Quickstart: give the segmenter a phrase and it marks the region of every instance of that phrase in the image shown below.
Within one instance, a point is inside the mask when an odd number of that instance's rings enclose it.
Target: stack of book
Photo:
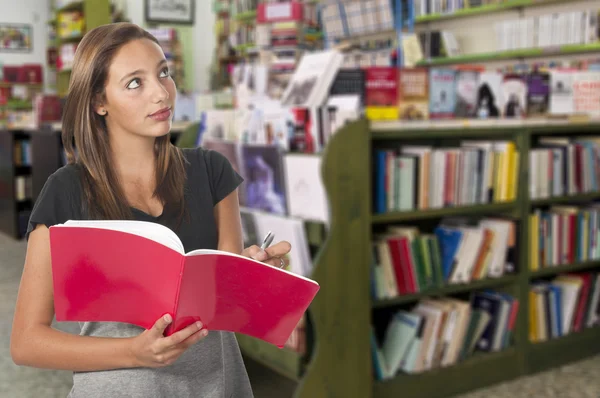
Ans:
[[[591,204],[579,207],[573,206],[554,206],[547,210],[536,209],[529,217],[529,228],[530,268],[533,271],[543,268],[576,263],[600,259],[600,244],[599,240],[600,218],[600,204]]]
[[[438,148],[430,146],[421,146],[407,145],[397,149],[379,149],[375,151],[374,162],[374,204],[376,213],[384,213],[390,211],[405,211],[511,201],[516,199],[520,153],[512,141],[463,141],[459,147]]]
[[[470,301],[451,298],[433,299],[424,299],[410,310],[397,310],[380,337],[372,328],[371,340],[375,377],[378,381],[392,378],[399,372],[410,373],[419,373],[437,368],[451,366],[470,357],[475,351],[494,352],[504,350],[510,346],[520,302],[510,295],[493,291],[473,292]]]
[[[416,227],[390,226],[386,233],[377,235],[372,245],[372,295],[375,300],[387,299],[409,294],[425,292],[451,284],[460,284],[492,277],[497,277],[516,272],[516,264],[518,233],[517,221],[497,218],[484,218],[477,222],[470,223],[460,219],[445,219],[434,229],[433,233],[421,233]]]
[[[600,171],[598,167],[600,159],[600,138],[592,136],[581,137],[574,136],[570,137],[540,137],[537,147],[531,149],[529,156],[530,184],[530,199],[541,199],[559,196],[582,194],[600,191]]]
[[[564,336],[596,326],[600,323],[600,278],[597,272],[575,273],[561,275],[550,281],[535,282],[531,285],[529,293],[529,337],[531,342],[537,343]]]

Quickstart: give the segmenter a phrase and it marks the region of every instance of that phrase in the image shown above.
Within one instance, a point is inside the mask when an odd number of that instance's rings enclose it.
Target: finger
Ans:
[[[277,257],[273,257],[265,261],[265,263],[273,267],[285,269],[289,264],[289,259],[286,257],[280,257],[282,258]]]
[[[182,329],[175,333],[170,336],[163,338],[163,345],[166,347],[173,347],[179,344],[194,334],[201,330],[203,324],[199,321],[198,321]]]
[[[276,244],[269,247],[265,249],[267,253],[268,257],[266,258],[279,257],[283,257],[291,251],[291,245],[289,242],[285,241],[281,241]]]
[[[164,334],[165,330],[172,321],[172,318],[170,314],[165,314],[164,316],[157,320],[151,329],[151,330],[156,336],[160,336],[160,337],[164,336]]]
[[[253,245],[245,249],[245,255],[249,257],[258,261],[263,261],[267,259],[268,258],[268,254],[259,247],[257,245]]]
[[[180,347],[185,350],[186,349],[204,338],[208,335],[208,331],[207,329],[203,329],[198,332],[192,335],[179,344],[178,347]]]

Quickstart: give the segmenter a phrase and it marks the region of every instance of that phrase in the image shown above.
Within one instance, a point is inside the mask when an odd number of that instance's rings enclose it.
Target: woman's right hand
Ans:
[[[146,367],[155,368],[167,366],[173,363],[182,355],[185,350],[205,337],[208,333],[207,329],[202,329],[202,324],[199,322],[194,323],[168,337],[163,336],[166,328],[172,321],[172,317],[167,314],[156,321],[153,327],[144,331],[139,335],[132,339],[131,350],[135,363],[136,367]]]

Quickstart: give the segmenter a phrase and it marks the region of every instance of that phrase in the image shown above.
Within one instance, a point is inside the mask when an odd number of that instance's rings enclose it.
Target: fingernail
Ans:
[[[196,321],[196,325],[198,329],[201,329],[203,325],[202,326],[202,322],[198,321],[197,323]]]
[[[173,320],[172,319],[170,315],[169,314],[165,314],[167,315],[164,315],[164,320],[169,323]]]
[[[256,254],[255,259],[259,261],[263,261],[267,259],[268,257],[266,251],[262,250]]]
[[[206,329],[201,332],[203,336],[207,336],[208,332]]]

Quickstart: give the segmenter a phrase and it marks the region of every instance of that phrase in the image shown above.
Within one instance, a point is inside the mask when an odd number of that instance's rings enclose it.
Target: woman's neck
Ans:
[[[114,166],[122,182],[133,182],[144,185],[153,183],[155,171],[155,152],[154,154],[155,139],[151,137],[122,136],[117,139],[111,139],[111,149]]]

